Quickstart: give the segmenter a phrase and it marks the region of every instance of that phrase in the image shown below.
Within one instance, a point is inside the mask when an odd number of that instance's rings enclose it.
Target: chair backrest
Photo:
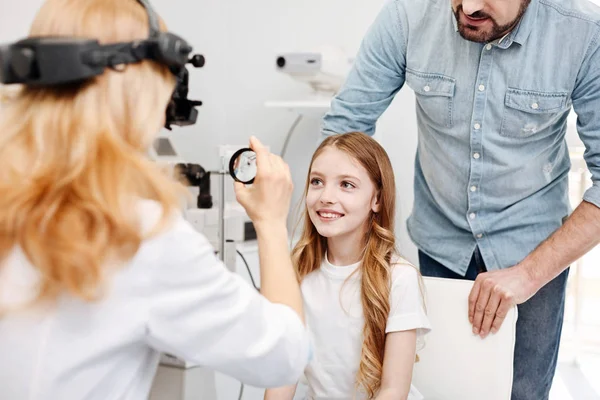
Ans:
[[[415,364],[413,375],[413,383],[427,400],[510,400],[513,375],[513,357],[516,334],[517,308],[511,309],[498,333],[489,335],[485,340],[472,334],[472,327],[468,320],[468,296],[473,285],[473,281],[424,277],[427,312],[433,329],[425,338],[425,348],[419,352],[420,361]]]

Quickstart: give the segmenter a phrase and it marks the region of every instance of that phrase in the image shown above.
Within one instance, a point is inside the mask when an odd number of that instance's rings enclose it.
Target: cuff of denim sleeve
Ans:
[[[600,182],[594,180],[593,185],[593,186],[586,190],[585,194],[584,192],[583,200],[587,202],[591,203],[600,208]]]

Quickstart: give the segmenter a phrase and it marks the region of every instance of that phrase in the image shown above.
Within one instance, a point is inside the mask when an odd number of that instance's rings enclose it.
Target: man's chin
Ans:
[[[475,29],[471,29],[464,26],[460,26],[459,31],[460,35],[465,39],[474,42],[481,43],[485,43],[491,41],[491,33]]]

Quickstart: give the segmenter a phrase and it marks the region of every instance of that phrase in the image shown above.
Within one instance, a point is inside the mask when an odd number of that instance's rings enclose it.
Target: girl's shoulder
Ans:
[[[392,283],[398,280],[405,280],[418,282],[419,276],[419,272],[418,268],[407,260],[397,255],[392,257],[391,264],[391,275]]]
[[[391,261],[390,263],[392,267],[399,266],[399,267],[408,266],[414,268],[414,265],[404,258],[399,255],[396,254],[392,256]]]

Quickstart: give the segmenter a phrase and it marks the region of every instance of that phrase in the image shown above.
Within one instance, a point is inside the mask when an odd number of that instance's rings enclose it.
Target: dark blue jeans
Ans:
[[[566,284],[569,270],[568,269],[545,286],[526,302],[518,306],[518,314],[514,360],[513,386],[511,400],[547,400],[552,383],[556,367],[563,320]],[[472,258],[465,277],[455,273],[425,254],[419,250],[420,271],[423,276],[474,280],[479,273],[487,271],[478,249],[476,249]]]

